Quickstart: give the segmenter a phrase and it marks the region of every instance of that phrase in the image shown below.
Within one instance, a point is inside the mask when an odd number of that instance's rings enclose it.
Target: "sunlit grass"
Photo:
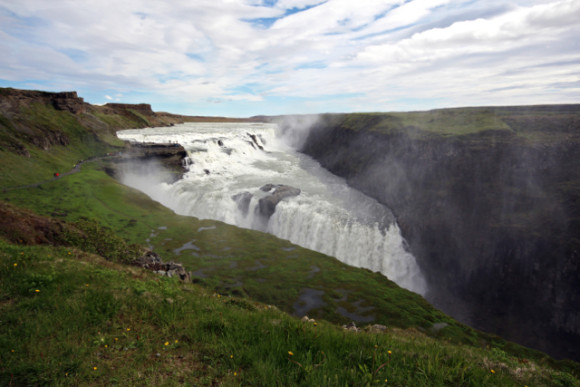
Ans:
[[[133,385],[219,384],[228,385],[431,385],[577,385],[577,380],[567,373],[553,370],[540,362],[513,356],[501,350],[460,346],[430,337],[414,329],[389,329],[384,334],[352,333],[325,321],[303,322],[274,308],[250,300],[218,295],[202,287],[144,272],[140,269],[119,265],[82,251],[65,248],[16,246],[0,241],[0,274],[1,278],[0,385],[100,385],[104,384]]]

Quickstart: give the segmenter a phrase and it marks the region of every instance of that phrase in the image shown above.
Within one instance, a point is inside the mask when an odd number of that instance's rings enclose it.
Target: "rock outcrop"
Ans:
[[[260,199],[258,203],[258,210],[260,215],[266,218],[270,218],[279,202],[284,199],[290,197],[297,196],[301,193],[300,189],[285,185],[280,185],[268,184],[261,187],[260,190],[267,192],[271,192],[271,194]]]
[[[332,172],[347,179],[350,185],[375,198],[393,210],[403,233],[429,282],[430,290],[427,298],[442,310],[478,328],[499,334],[511,340],[546,351],[554,356],[580,359],[580,185],[580,105],[522,108],[497,108],[492,115],[506,129],[482,131],[461,135],[439,135],[410,126],[390,131],[381,115],[335,115],[324,117],[313,126],[302,150]],[[482,112],[473,108],[474,116]],[[430,120],[438,120],[434,112]]]
[[[84,113],[86,109],[86,105],[84,102],[83,98],[78,97],[77,93],[73,91],[74,92],[61,92],[55,93],[51,98],[52,103],[54,107],[58,110],[68,111],[74,114]]]
[[[155,114],[152,109],[150,104],[140,103],[142,104],[137,104],[115,103],[108,103],[104,105],[105,108],[109,108],[114,111],[119,112],[129,111],[131,110],[137,112],[146,116],[154,116]]]
[[[269,218],[273,215],[279,202],[286,198],[297,196],[301,193],[300,189],[285,185],[267,184],[259,188],[261,191],[269,193],[269,194],[259,199],[255,211],[256,215],[266,223]],[[237,204],[238,208],[244,216],[248,213],[251,200],[252,200],[253,196],[250,192],[245,191],[234,195],[231,197]]]
[[[9,112],[16,112],[23,107],[29,107],[34,103],[42,103],[53,106],[55,109],[72,113],[77,114],[85,112],[87,104],[79,97],[75,91],[65,92],[52,92],[29,90],[24,90],[9,88],[5,88],[0,90],[0,111]]]
[[[160,256],[156,253],[152,251],[147,251],[134,263],[136,265],[164,276],[171,277],[178,277],[181,281],[191,282],[191,274],[185,270],[182,264],[173,262],[164,263]]]
[[[172,183],[182,178],[183,174],[187,171],[186,161],[187,153],[183,146],[173,143],[129,143],[125,151],[118,157],[111,159],[112,164],[107,170],[108,174],[116,178],[120,178],[120,171],[128,170],[138,175],[147,175],[155,172],[157,176],[159,171],[152,171],[150,163],[154,162],[163,167],[163,175],[167,183]]]
[[[237,206],[241,213],[245,216],[248,214],[249,208],[250,203],[253,196],[250,192],[245,191],[232,196],[232,200],[234,200],[237,204]]]

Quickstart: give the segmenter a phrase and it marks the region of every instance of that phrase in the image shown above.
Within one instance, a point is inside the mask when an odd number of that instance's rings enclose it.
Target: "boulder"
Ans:
[[[183,281],[189,282],[191,279],[190,273],[186,271],[182,264],[173,262],[164,263],[159,255],[152,251],[148,251],[136,261],[136,265],[164,276],[171,277],[178,276]]]
[[[347,331],[351,331],[356,333],[360,332],[360,327],[359,329],[353,321],[349,322],[351,323],[342,326],[343,329]]]
[[[260,199],[258,203],[258,208],[259,214],[267,219],[273,214],[278,203],[282,200],[288,197],[298,196],[301,192],[300,189],[285,185],[281,185],[267,184],[260,188],[263,192],[268,192],[272,191],[271,194]]]
[[[232,196],[231,198],[237,203],[237,206],[244,216],[246,216],[248,212],[250,203],[253,196],[250,192],[245,191]]]
[[[387,326],[379,324],[374,324],[366,327],[365,330],[370,333],[386,333],[387,329],[388,329]]]

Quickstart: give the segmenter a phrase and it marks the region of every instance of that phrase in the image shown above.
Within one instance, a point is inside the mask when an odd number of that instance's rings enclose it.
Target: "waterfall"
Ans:
[[[265,231],[304,247],[332,256],[350,265],[380,272],[401,286],[420,294],[426,294],[426,283],[413,255],[408,252],[392,213],[376,201],[349,187],[344,180],[331,174],[310,158],[295,151],[276,135],[276,125],[253,123],[190,123],[167,128],[152,128],[118,131],[118,138],[135,142],[178,143],[188,151],[188,170],[183,179],[171,184],[146,182],[134,174],[126,173],[122,182],[146,193],[155,200],[179,214],[223,221],[237,226]]]

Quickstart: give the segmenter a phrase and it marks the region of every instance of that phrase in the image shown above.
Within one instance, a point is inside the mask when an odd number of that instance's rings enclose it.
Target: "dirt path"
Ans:
[[[15,190],[29,188],[35,188],[47,183],[49,183],[59,179],[63,177],[71,175],[80,171],[82,164],[95,161],[120,157],[120,153],[115,153],[117,154],[109,155],[92,157],[88,159],[79,161],[71,170],[63,173],[59,173],[59,176],[54,176],[53,178],[30,184],[4,188],[1,189],[3,193]]]

